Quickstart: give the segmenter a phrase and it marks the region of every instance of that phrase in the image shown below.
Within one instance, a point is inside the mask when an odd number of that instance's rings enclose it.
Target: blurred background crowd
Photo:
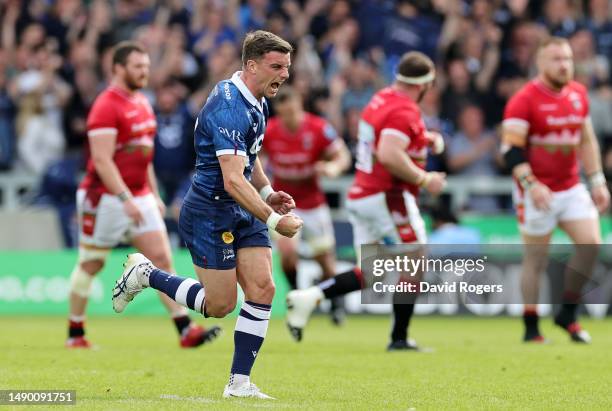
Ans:
[[[295,45],[290,83],[302,94],[308,110],[326,117],[354,150],[360,111],[377,90],[392,81],[394,66],[404,51],[416,50],[426,53],[438,64],[436,85],[421,104],[428,128],[441,131],[447,140],[447,153],[430,159],[428,168],[465,176],[495,176],[503,172],[498,159],[499,125],[506,100],[534,74],[534,54],[540,39],[549,34],[568,37],[574,50],[577,80],[590,89],[591,114],[602,149],[606,171],[612,174],[612,94],[610,68],[612,61],[612,0],[266,0],[22,0],[0,1],[0,177],[4,172],[34,174],[42,182],[38,198],[71,209],[78,173],[87,154],[86,117],[96,95],[104,88],[110,77],[110,48],[118,41],[132,39],[143,43],[152,59],[150,86],[146,91],[157,113],[158,129],[155,164],[165,199],[170,203],[193,168],[193,120],[213,85],[240,68],[240,45],[246,31],[264,28],[280,35]],[[483,196],[470,201],[468,208],[480,212],[497,212],[505,203],[494,197]]]

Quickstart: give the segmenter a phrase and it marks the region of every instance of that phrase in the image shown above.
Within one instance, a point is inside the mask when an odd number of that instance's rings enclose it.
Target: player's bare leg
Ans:
[[[186,308],[178,304],[162,292],[157,292],[162,303],[170,314],[176,327],[180,340],[180,345],[185,348],[189,348],[196,347],[213,340],[219,335],[221,330],[217,325],[206,329],[195,323],[190,319]],[[134,237],[132,241],[133,245],[144,255],[158,268],[166,272],[171,273],[175,272],[172,262],[171,251],[169,241],[165,231],[149,231]]]
[[[302,340],[303,334],[303,330],[307,324],[313,311],[322,300],[326,298],[331,299],[362,289],[364,284],[362,274],[359,265],[346,272],[341,273],[312,287],[304,289],[291,291],[287,296],[287,326],[292,337],[298,342]]]
[[[393,295],[393,321],[390,342],[386,349],[389,351],[422,351],[414,340],[408,338],[410,321],[414,313],[414,309],[418,293],[411,293],[395,292]],[[423,272],[419,271],[412,276],[400,276],[397,284],[404,283],[414,283],[418,285],[422,280]],[[409,245],[413,249],[407,253],[409,258],[418,259],[424,256],[424,249],[415,243],[414,245]]]
[[[297,248],[298,246],[298,238],[290,238],[282,236],[278,236],[276,243],[279,252],[281,256],[281,264],[282,268],[291,290],[297,289],[297,267],[299,259]]]
[[[229,383],[226,387],[223,394],[224,398],[235,397],[253,397],[265,399],[273,398],[263,393],[250,381],[250,373],[266,335],[270,316],[271,306],[275,291],[275,287],[272,276],[272,260],[270,247],[249,247],[238,249],[237,256],[237,273],[238,281],[245,295],[245,300],[242,305],[236,324],[234,336],[235,348]]]
[[[75,267],[71,276],[70,286],[69,307],[69,319],[68,338],[65,345],[69,348],[90,348],[91,344],[85,337],[85,331],[84,327],[86,310],[87,305],[92,282],[95,277],[102,269],[104,265],[104,259],[94,259],[86,261],[79,261]]]
[[[590,343],[591,339],[588,333],[581,328],[577,320],[576,310],[581,299],[581,293],[584,286],[590,279],[596,262],[597,256],[601,242],[601,238],[598,219],[586,219],[580,220],[560,222],[559,227],[564,230],[576,245],[575,251],[566,268],[564,283],[564,291],[562,308],[555,317],[555,323],[569,333],[572,341],[583,343]]]
[[[546,267],[548,260],[548,251],[551,235],[551,233],[540,236],[534,236],[523,233],[522,237],[524,248],[521,277],[521,289],[524,306],[523,318],[525,327],[524,341],[540,343],[546,342],[539,329],[539,320],[537,309],[540,280],[542,273]]]

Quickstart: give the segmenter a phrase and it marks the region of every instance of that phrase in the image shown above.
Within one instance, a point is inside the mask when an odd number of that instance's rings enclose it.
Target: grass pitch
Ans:
[[[232,354],[234,319],[215,321],[224,327],[225,332],[215,343],[193,350],[181,350],[178,346],[172,323],[164,317],[92,317],[88,322],[88,336],[100,348],[89,351],[69,351],[64,349],[65,319],[57,317],[0,317],[0,389],[76,389],[77,408],[91,410],[145,410],[242,409],[246,408],[374,410],[507,409],[611,410],[612,406],[611,320],[584,320],[583,324],[592,334],[595,343],[590,346],[575,345],[547,319],[543,321],[543,333],[554,342],[546,346],[525,345],[519,342],[522,330],[519,318],[418,317],[414,319],[412,333],[421,345],[435,347],[434,353],[385,353],[390,320],[386,317],[349,317],[345,327],[335,329],[326,317],[315,317],[306,331],[305,340],[298,345],[291,340],[281,320],[273,320],[253,373],[253,381],[265,392],[279,399],[275,401],[247,400],[223,400],[220,395],[227,380]],[[51,406],[53,410],[76,408]]]

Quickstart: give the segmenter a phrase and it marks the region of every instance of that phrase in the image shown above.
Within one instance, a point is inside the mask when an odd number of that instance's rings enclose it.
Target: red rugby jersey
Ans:
[[[156,119],[152,108],[145,96],[139,92],[131,94],[117,87],[110,86],[97,97],[88,116],[87,123],[88,136],[112,134],[116,135],[116,146],[113,158],[122,178],[134,196],[144,195],[150,192],[147,176],[147,169],[153,158],[154,139],[156,132]],[[90,197],[103,194],[108,192],[97,173],[91,157],[87,164],[86,174],[79,188],[86,189]]]
[[[279,118],[275,117],[271,119],[267,125],[263,145],[272,167],[273,179],[272,185],[276,191],[285,191],[293,197],[298,209],[311,209],[326,203],[325,196],[320,187],[318,176],[316,175],[314,166],[316,162],[323,159],[325,153],[337,149],[335,143],[339,137],[334,129],[325,119],[310,113],[305,113],[303,120],[298,129],[293,132],[287,129]]]
[[[408,144],[406,151],[411,158],[420,168],[424,169],[426,161],[428,141],[425,135],[426,129],[418,105],[407,95],[391,87],[387,87],[375,94],[363,111],[359,125],[356,172],[354,182],[348,193],[349,198],[356,199],[382,192],[407,190],[417,197],[419,186],[405,182],[395,177],[377,161],[376,150],[382,134],[392,134],[406,140]]]
[[[580,182],[577,150],[582,136],[581,130],[590,110],[586,88],[573,80],[559,92],[555,92],[542,83],[540,79],[534,79],[521,88],[508,102],[505,109],[504,120],[505,125],[517,124],[528,128],[528,136],[526,148],[527,159],[537,179],[554,191],[560,191],[568,189]]]

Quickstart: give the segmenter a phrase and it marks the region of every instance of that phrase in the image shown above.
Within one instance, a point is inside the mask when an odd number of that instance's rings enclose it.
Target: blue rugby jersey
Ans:
[[[211,92],[204,106],[198,115],[194,132],[194,143],[197,156],[196,163],[196,169],[191,188],[184,199],[186,203],[196,207],[200,204],[206,204],[213,198],[227,200],[232,199],[224,189],[223,178],[219,162],[218,156],[226,154],[234,154],[244,157],[246,166],[244,172],[245,179],[250,180],[257,154],[262,147],[266,123],[269,115],[265,97],[258,101],[240,78],[241,72],[236,72],[230,79],[219,82]]]

